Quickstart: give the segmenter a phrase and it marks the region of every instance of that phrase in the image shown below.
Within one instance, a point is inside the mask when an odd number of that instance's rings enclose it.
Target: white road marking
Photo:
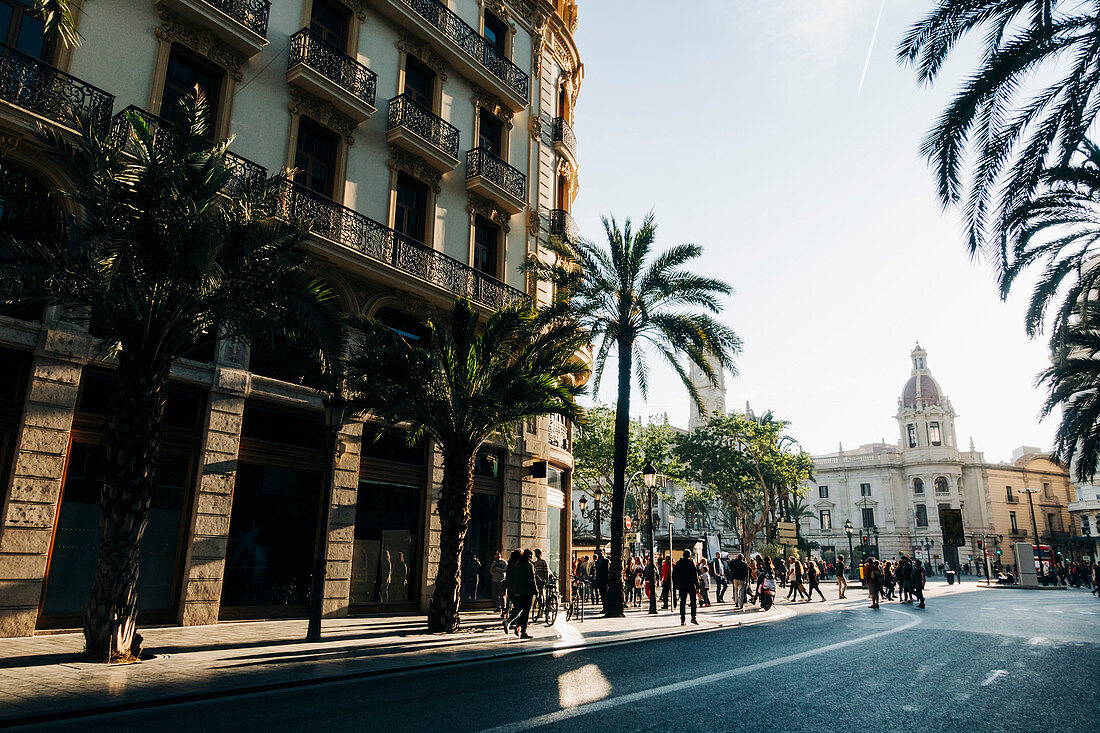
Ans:
[[[983,687],[991,685],[1000,678],[1008,675],[1009,674],[1007,670],[1000,669],[996,670],[992,670],[986,678],[981,684]]]
[[[797,653],[778,658],[654,688],[600,700],[593,702],[489,729],[485,729],[482,733],[508,733],[524,731],[535,727],[554,724],[577,717],[647,700],[654,696],[673,693],[751,673],[788,663],[798,661],[907,630],[921,623],[920,617],[896,609],[882,609],[909,618],[905,624],[891,629]]]
[[[1085,611],[1079,611],[1080,614],[1085,615],[1096,615],[1095,612]]]

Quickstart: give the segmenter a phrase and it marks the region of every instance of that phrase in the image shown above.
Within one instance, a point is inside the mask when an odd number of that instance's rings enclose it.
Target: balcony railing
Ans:
[[[550,415],[548,435],[548,442],[552,445],[567,451],[569,450],[569,427],[564,418],[558,415]]]
[[[508,164],[484,147],[479,147],[468,151],[466,163],[466,178],[470,179],[476,176],[481,176],[498,186],[506,192],[521,201],[526,199],[526,187],[527,179],[525,174]]]
[[[375,103],[377,75],[368,68],[334,46],[323,40],[308,29],[304,28],[291,36],[288,69],[300,64],[310,67],[327,79],[363,102],[373,107]]]
[[[252,31],[261,36],[266,37],[270,6],[269,0],[204,0],[209,4],[220,10]]]
[[[399,0],[453,41],[468,55],[483,66],[494,76],[502,81],[518,95],[524,99],[528,97],[529,79],[527,74],[503,55],[472,27],[438,0]]]
[[[74,115],[81,113],[87,116],[92,127],[105,132],[110,123],[114,97],[106,92],[10,46],[0,43],[0,98],[28,111],[67,126],[72,126]]]
[[[577,150],[576,138],[573,130],[570,124],[562,117],[558,117],[553,119],[552,137],[552,141],[556,143],[561,143],[575,158]]]
[[[401,234],[349,208],[299,186],[291,185],[285,192],[282,204],[285,217],[307,221],[314,232],[410,275],[461,296],[470,298],[494,309],[502,308],[526,296],[523,292],[478,271],[468,265]]]
[[[459,153],[459,130],[431,112],[408,96],[403,94],[391,99],[388,112],[387,131],[400,127],[406,128],[456,160],[456,166]]]
[[[555,236],[564,241],[570,244],[576,244],[579,240],[579,230],[575,222],[571,216],[567,211],[560,209],[553,209],[548,212],[548,228],[551,236]]]
[[[129,113],[133,113],[144,121],[150,129],[153,147],[161,152],[173,136],[171,122],[135,106],[129,106],[114,117],[111,128],[111,139],[125,152],[135,156],[137,149],[133,134],[133,127]],[[267,169],[241,156],[226,151],[226,163],[233,175],[229,190],[237,190],[243,186],[261,181],[267,177]]]

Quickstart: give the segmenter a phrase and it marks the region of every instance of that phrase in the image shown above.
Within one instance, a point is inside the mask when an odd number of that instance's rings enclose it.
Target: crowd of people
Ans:
[[[512,551],[507,561],[503,559],[501,552],[496,552],[489,569],[497,611],[500,615],[505,633],[513,633],[522,639],[532,639],[527,632],[531,611],[536,595],[542,592],[552,577],[549,567],[540,549],[517,550]]]

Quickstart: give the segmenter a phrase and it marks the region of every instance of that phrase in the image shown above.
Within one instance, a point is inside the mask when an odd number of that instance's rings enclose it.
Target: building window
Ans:
[[[399,233],[421,243],[425,242],[428,213],[428,189],[426,185],[406,173],[400,172],[397,177],[395,218],[394,229]]]
[[[1047,482],[1043,482],[1042,487],[1043,495],[1049,499],[1053,499],[1054,497],[1051,487],[1051,484]]]
[[[491,12],[486,10],[484,20],[484,36],[491,46],[493,47],[503,55],[507,55],[507,48],[508,28],[504,21]]]
[[[1010,527],[1011,531],[1015,532],[1019,531],[1018,530],[1016,511],[1010,511],[1009,514],[1010,523]]]
[[[831,519],[831,510],[820,510],[820,522],[822,530],[832,530]]]
[[[350,10],[340,2],[325,2],[321,0],[314,0],[311,10],[310,31],[321,39],[343,52],[347,51],[348,30],[350,19]]]
[[[479,117],[479,124],[478,145],[499,158],[503,159],[503,123],[494,115],[486,110],[481,110]]]
[[[336,157],[339,143],[338,137],[335,133],[303,116],[299,122],[297,145],[295,157],[295,183],[329,198],[334,197]]]
[[[913,483],[913,490],[915,494],[924,494],[924,484],[922,478],[914,478]]]
[[[860,496],[871,496],[871,487],[870,483],[860,483]]]
[[[403,87],[403,94],[429,111],[434,110],[434,105],[436,82],[436,72],[414,56],[406,55],[405,71]]]
[[[1008,503],[1017,503],[1018,499],[1011,486],[1006,486],[1006,499]]]
[[[915,511],[916,525],[918,527],[928,527],[928,521],[927,508],[925,504],[918,504]]]
[[[218,105],[224,75],[223,71],[202,60],[176,43],[170,51],[160,109],[160,116],[172,122],[179,121],[179,104],[182,99],[194,93],[196,86],[200,89],[206,98],[207,110],[207,124],[206,135],[209,139],[214,137],[218,114]]]
[[[932,446],[940,446],[942,443],[942,439],[940,426],[938,422],[931,422],[929,427],[930,431],[930,442]]]
[[[862,508],[862,517],[863,527],[876,527],[874,517],[874,509],[870,507]]]
[[[910,448],[917,447],[917,435],[916,426],[913,424],[908,424],[907,426],[908,444]]]
[[[1061,530],[1061,524],[1059,515],[1052,513],[1047,513],[1047,525],[1048,533],[1052,535],[1056,532]]]
[[[940,476],[935,479],[934,485],[936,494],[945,494],[949,493],[949,487],[947,479],[942,476]]]
[[[823,499],[827,499],[829,496],[829,486],[825,485],[818,486],[819,498]]]
[[[484,217],[479,216],[475,218],[474,231],[473,265],[476,270],[492,277],[497,277],[497,270],[500,230],[498,226]]]
[[[43,21],[35,15],[28,0],[0,0],[0,42],[41,60],[48,61],[51,55],[45,37]]]

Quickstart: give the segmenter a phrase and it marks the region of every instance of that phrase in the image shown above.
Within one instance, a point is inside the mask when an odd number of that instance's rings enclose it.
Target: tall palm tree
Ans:
[[[1052,363],[1040,376],[1038,382],[1049,391],[1041,413],[1045,417],[1058,408],[1063,414],[1055,438],[1054,455],[1067,466],[1073,466],[1074,478],[1079,483],[1092,483],[1100,463],[1100,304],[1094,301],[1082,308],[1078,319],[1064,327],[1053,340]]]
[[[125,142],[99,136],[87,119],[76,120],[82,134],[74,140],[42,128],[37,134],[45,151],[64,171],[71,184],[45,197],[10,169],[0,179],[0,205],[6,213],[0,234],[0,303],[29,298],[60,306],[72,318],[93,322],[103,352],[115,355],[117,382],[106,424],[107,465],[100,500],[100,550],[83,628],[88,657],[112,662],[140,656],[140,636],[136,634],[138,555],[157,474],[166,390],[172,363],[211,335],[249,339],[279,331],[322,348],[337,348],[341,326],[336,299],[305,270],[304,228],[279,219],[279,194],[286,182],[284,176],[229,187],[234,173],[226,158],[229,141],[212,145],[205,137],[205,101],[194,95],[182,105],[180,119],[169,134],[156,133],[136,114],[128,119],[133,134]]]
[[[616,349],[618,375],[611,516],[612,547],[609,586],[604,607],[607,616],[624,616],[622,575],[623,519],[625,504],[625,477],[628,455],[631,387],[636,379],[644,397],[648,389],[647,348],[651,348],[673,367],[695,402],[703,407],[685,365],[684,355],[714,380],[717,369],[733,369],[732,357],[740,351],[740,340],[732,330],[711,317],[722,310],[718,298],[733,291],[724,281],[694,274],[684,266],[701,255],[701,246],[683,243],[651,258],[656,232],[654,217],[649,213],[636,232],[628,218],[620,230],[614,219],[602,219],[607,239],[606,249],[584,238],[575,244],[555,240],[548,246],[555,261],[546,263],[534,255],[525,268],[537,278],[556,284],[554,308],[575,322],[598,345],[595,367],[594,390],[598,388],[609,354]]]
[[[962,203],[968,227],[967,242],[971,255],[986,247],[997,251],[1006,213],[1024,202],[1040,184],[1043,169],[1051,157],[1064,164],[1073,156],[1100,109],[1100,14],[1096,4],[1064,0],[938,0],[936,7],[912,28],[898,46],[899,61],[915,66],[918,80],[926,85],[936,81],[948,57],[965,37],[978,32],[985,35],[984,53],[973,74],[964,83],[925,140],[922,151],[935,168],[940,199],[945,207]]]
[[[801,496],[796,496],[788,501],[787,512],[789,520],[796,524],[796,533],[800,534],[800,522],[804,519],[813,519],[815,515],[812,509]]]
[[[346,368],[347,388],[353,407],[368,411],[386,426],[407,425],[411,441],[432,437],[442,454],[443,474],[437,506],[440,525],[440,558],[427,620],[431,631],[456,631],[460,621],[460,562],[470,518],[474,460],[485,441],[496,435],[507,441],[518,423],[530,417],[555,414],[577,422],[584,414],[575,401],[590,369],[575,355],[587,345],[587,338],[563,318],[544,318],[524,301],[495,312],[483,323],[468,301],[460,298],[447,315],[430,318],[426,324],[430,337],[427,346],[415,345],[376,319],[360,318],[352,324],[361,334],[354,340]]]

